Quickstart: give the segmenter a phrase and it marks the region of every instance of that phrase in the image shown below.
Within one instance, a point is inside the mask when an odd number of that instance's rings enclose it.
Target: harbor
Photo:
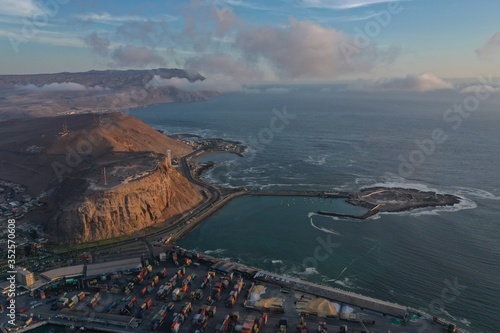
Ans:
[[[436,318],[432,320],[404,306],[309,282],[264,271],[238,263],[227,261],[205,254],[165,245],[153,258],[123,259],[43,272],[44,284],[33,291],[32,295],[24,295],[16,298],[17,302],[28,309],[19,316],[33,319],[19,321],[19,326],[2,323],[2,331],[29,330],[48,324],[63,325],[66,332],[89,330],[112,332],[138,331],[191,332],[198,330],[210,332],[282,332],[308,329],[314,332],[318,326],[321,332],[418,332],[425,321],[429,328],[425,332],[441,332],[449,327],[454,328],[448,332],[466,332]]]

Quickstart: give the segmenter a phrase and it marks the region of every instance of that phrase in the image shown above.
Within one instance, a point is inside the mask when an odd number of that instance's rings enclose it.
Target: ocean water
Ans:
[[[290,276],[295,276],[415,307],[454,321],[472,332],[500,332],[497,316],[500,296],[500,179],[498,175],[500,163],[500,94],[481,102],[476,111],[461,114],[452,113],[453,105],[463,103],[466,95],[451,92],[406,94],[357,93],[344,91],[320,92],[320,87],[292,87],[289,94],[258,94],[230,93],[206,102],[159,105],[129,111],[133,115],[168,133],[191,133],[207,137],[222,137],[243,142],[249,147],[243,158],[234,155],[208,156],[204,160],[214,160],[218,164],[204,175],[205,179],[225,186],[285,189],[353,190],[371,186],[400,186],[455,194],[462,198],[461,203],[453,207],[415,210],[410,212],[378,215],[364,221],[318,216],[317,210],[355,211],[359,209],[341,201],[298,197],[244,197],[233,201],[180,241],[181,245]]]

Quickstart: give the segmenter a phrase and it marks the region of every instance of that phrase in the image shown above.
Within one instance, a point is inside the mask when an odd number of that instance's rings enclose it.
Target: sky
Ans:
[[[94,69],[115,69],[173,67],[199,72],[227,90],[247,84],[273,82],[299,83],[318,82],[339,82],[349,80],[372,80],[381,86],[405,84],[415,85],[418,89],[447,88],[450,79],[500,76],[500,1],[494,0],[272,0],[107,0],[0,0],[0,74],[18,74],[86,71]]]

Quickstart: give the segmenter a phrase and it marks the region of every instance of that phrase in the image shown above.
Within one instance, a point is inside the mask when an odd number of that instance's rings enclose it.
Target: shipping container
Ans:
[[[167,273],[167,268],[164,268],[160,270],[159,269],[158,274],[162,279],[166,277],[168,272]]]

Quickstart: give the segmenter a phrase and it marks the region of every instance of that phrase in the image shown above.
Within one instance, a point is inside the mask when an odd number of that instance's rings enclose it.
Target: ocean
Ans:
[[[165,104],[130,110],[130,114],[169,134],[190,133],[207,137],[219,137],[242,141],[248,148],[243,158],[233,154],[207,156],[204,160],[213,160],[218,164],[202,176],[207,180],[224,186],[272,189],[354,190],[373,186],[404,187],[456,194],[462,201],[453,207],[421,209],[408,212],[380,214],[362,222],[314,214],[319,210],[359,213],[362,209],[339,200],[297,197],[244,197],[234,200],[180,241],[179,245],[290,276],[294,276],[414,307],[456,322],[471,332],[500,332],[497,316],[500,296],[500,185],[498,175],[500,163],[500,95],[490,97],[471,107],[469,95],[452,92],[407,93],[373,93],[345,91],[338,87],[292,86],[285,89],[267,90],[282,93],[228,93],[206,102]]]

